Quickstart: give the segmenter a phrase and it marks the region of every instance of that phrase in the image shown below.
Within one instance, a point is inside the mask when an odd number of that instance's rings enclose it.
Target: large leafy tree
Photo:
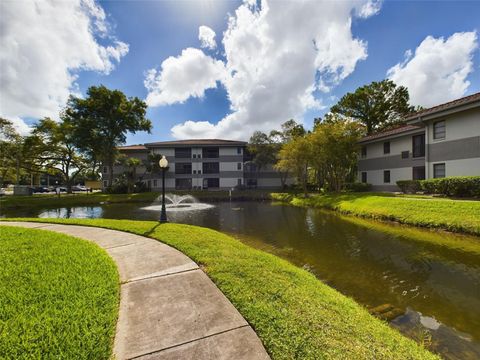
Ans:
[[[367,134],[369,134],[403,122],[404,117],[415,110],[409,103],[409,94],[407,88],[402,86],[397,86],[392,80],[384,80],[379,82],[373,82],[357,89],[352,93],[348,93],[341,98],[338,103],[331,108],[331,112],[346,118],[354,119],[365,125]]]
[[[328,121],[319,122],[312,133],[308,135],[307,141],[311,144],[311,149],[310,164],[316,170],[318,186],[334,191],[340,191],[348,179],[352,177],[356,168],[358,148],[358,141],[363,132],[363,126],[357,122],[342,119],[330,116]]]
[[[280,171],[292,173],[298,180],[306,196],[307,192],[308,168],[312,155],[311,145],[307,138],[303,136],[298,136],[293,138],[288,142],[284,143],[278,155],[279,159],[275,166],[276,169]]]
[[[75,137],[74,126],[68,119],[62,118],[59,123],[49,118],[44,118],[37,123],[33,128],[32,135],[25,139],[25,145],[34,156],[30,159],[30,168],[42,168],[49,172],[61,175],[69,193],[71,193],[71,189],[77,176],[88,166],[85,158],[79,154]]]
[[[3,186],[5,181],[9,181],[19,183],[23,159],[23,139],[17,132],[12,122],[4,118],[0,118],[0,186]]]
[[[277,160],[277,154],[279,150],[278,144],[272,141],[272,137],[260,131],[255,131],[251,137],[248,144],[248,151],[254,156],[252,161],[256,166],[258,170],[264,168],[268,165],[275,164]]]
[[[128,97],[122,92],[118,90],[111,90],[103,86],[93,86],[88,89],[86,98],[70,97],[67,105],[66,114],[74,127],[76,144],[81,151],[88,155],[91,162],[102,163],[108,167],[109,183],[111,187],[113,179],[112,174],[115,161],[118,155],[117,147],[125,143],[127,134],[139,131],[151,131],[152,126],[151,121],[146,118],[146,112],[147,106],[145,102],[136,97]]]

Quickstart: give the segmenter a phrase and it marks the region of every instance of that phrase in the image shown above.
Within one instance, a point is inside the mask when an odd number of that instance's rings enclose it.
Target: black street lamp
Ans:
[[[165,205],[165,173],[168,168],[168,161],[165,156],[161,156],[163,157],[159,160],[159,167],[161,168],[162,172],[162,205],[160,218],[160,222],[165,223],[163,222],[167,222],[166,210]]]

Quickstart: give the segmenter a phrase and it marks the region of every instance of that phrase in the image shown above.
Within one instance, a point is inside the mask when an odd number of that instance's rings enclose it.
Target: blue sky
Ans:
[[[2,85],[2,115],[23,120],[30,124],[41,116],[39,111],[32,111],[24,106],[10,106],[18,89],[23,89],[33,100],[37,95],[31,87],[37,73],[56,70],[60,75],[67,74],[62,84],[43,89],[40,95],[62,100],[68,91],[83,94],[89,86],[101,84],[124,91],[128,95],[146,99],[150,91],[159,95],[163,100],[149,101],[148,116],[155,125],[151,134],[139,133],[128,137],[128,143],[139,143],[185,137],[203,137],[246,138],[256,128],[266,131],[293,117],[310,128],[314,117],[323,116],[338,98],[364,84],[386,78],[388,70],[397,65],[401,67],[388,76],[411,86],[416,101],[427,106],[480,91],[480,56],[478,41],[480,1],[394,1],[374,2],[375,10],[363,16],[352,15],[360,9],[360,2],[336,7],[335,3],[314,2],[300,11],[296,8],[275,10],[275,2],[253,8],[236,1],[200,1],[99,1],[86,17],[92,24],[99,19],[108,26],[107,32],[96,31],[90,26],[93,39],[86,40],[75,33],[68,46],[90,44],[99,48],[114,46],[117,52],[105,57],[100,64],[94,56],[65,57],[64,64],[50,63],[47,70],[42,70],[42,52],[56,50],[46,48],[50,42],[41,43],[41,52],[22,51],[31,64],[39,63],[27,80],[14,79],[12,87]],[[270,6],[270,14],[263,20],[258,18],[253,26],[266,26],[276,32],[255,36],[262,30],[251,30],[246,24],[228,25],[229,15],[241,22],[235,10],[241,6],[258,16]],[[181,89],[189,96],[182,100],[175,96],[175,84],[169,82],[162,85],[162,62],[170,57],[179,61],[171,71],[174,80],[181,73],[187,74]],[[213,50],[200,46],[199,29],[202,25],[214,30],[217,47]],[[312,34],[322,53],[303,58],[300,41]],[[229,74],[246,72],[245,79],[252,78],[251,68],[264,68],[255,80],[223,80],[223,66]],[[301,95],[310,83],[318,87],[310,92],[311,100],[299,100],[283,108],[281,104]],[[209,66],[202,83],[198,83],[198,69],[187,68],[202,61]],[[348,21],[352,24],[331,35],[330,42],[323,47],[322,42],[329,30]],[[228,41],[230,52],[226,57],[221,40],[226,29],[235,34]],[[156,85],[148,90],[144,84],[147,72],[154,68]],[[242,48],[257,41],[266,45],[259,45],[258,56],[265,59],[250,59],[256,56],[257,49],[250,53]],[[188,55],[180,56],[186,48],[198,49],[191,62],[185,64]],[[294,52],[291,59],[274,71],[276,58],[281,59]],[[320,90],[315,78],[327,80],[329,90]],[[434,87],[426,91],[425,84],[415,84],[419,76],[426,76],[425,83]],[[12,31],[11,37],[21,44],[24,34]],[[2,66],[2,78],[9,80],[7,61]],[[61,15],[83,18],[80,6],[78,12]],[[39,24],[39,30],[49,36],[47,25]],[[338,43],[346,51],[327,50]],[[217,127],[218,122],[233,113],[232,118]],[[128,45],[128,52],[123,51],[116,41]],[[275,52],[269,60],[269,46],[274,46]],[[413,52],[409,59],[404,59],[407,49]],[[185,124],[189,120],[211,123]],[[37,81],[54,82],[51,76]],[[284,23],[288,36],[282,35],[282,27]],[[418,55],[414,52],[422,43],[422,50]],[[242,70],[242,62],[253,62]],[[44,108],[35,104],[32,99],[32,109]],[[8,7],[14,3],[3,2],[1,7]],[[203,96],[197,97],[194,89],[200,90]],[[98,11],[103,11],[106,17],[97,16]],[[238,109],[231,109],[231,104],[237,104]],[[81,61],[81,66],[71,64]],[[31,13],[32,23],[36,15]],[[301,71],[311,67],[312,71]],[[57,66],[64,69],[51,69]]]

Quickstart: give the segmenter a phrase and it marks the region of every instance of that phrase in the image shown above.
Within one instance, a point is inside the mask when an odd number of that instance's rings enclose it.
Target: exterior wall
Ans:
[[[412,146],[412,137],[424,133],[422,130],[395,137],[379,139],[378,140],[364,145],[367,149],[367,156],[363,157],[359,156],[358,165],[358,181],[362,181],[361,172],[367,172],[367,183],[372,184],[372,189],[376,191],[397,191],[400,189],[396,186],[396,182],[400,180],[411,180],[413,177],[413,167],[421,166],[425,166],[425,157],[413,157]],[[384,170],[390,170],[390,183],[384,183]],[[384,154],[384,142],[390,142],[390,154]],[[402,158],[401,154],[404,150],[409,152],[408,158]]]
[[[445,177],[456,176],[480,176],[480,157],[476,158],[464,159],[457,160],[443,161],[430,162],[428,163],[430,178],[433,178],[433,168],[434,164],[445,163]]]
[[[428,121],[427,130],[427,178],[434,178],[433,165],[437,163],[445,163],[445,168],[446,176],[469,176],[480,175],[480,113],[479,108],[475,108],[469,110],[453,114],[433,120]],[[434,139],[434,123],[445,120],[445,139]]]
[[[221,147],[219,150],[219,155],[222,156],[239,156],[243,157],[244,151],[243,147],[240,154],[237,153],[237,147]]]
[[[398,191],[399,189],[395,183],[400,180],[405,180],[412,179],[412,167],[404,167],[400,168],[388,169],[388,168],[377,170],[373,170],[367,171],[367,183],[372,184],[372,190],[377,191]],[[384,170],[390,170],[390,183],[384,183]],[[361,175],[362,171],[359,171],[358,176],[358,180],[361,181]]]

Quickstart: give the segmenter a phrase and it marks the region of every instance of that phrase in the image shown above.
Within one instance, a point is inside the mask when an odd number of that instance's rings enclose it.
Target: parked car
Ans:
[[[46,187],[40,186],[36,186],[38,187],[33,187],[31,188],[33,193],[44,193],[49,192],[49,189]]]
[[[72,191],[86,191],[88,190],[85,186],[81,185],[77,185],[72,187]]]
[[[4,188],[0,188],[0,196],[4,196],[6,194],[6,190]]]

